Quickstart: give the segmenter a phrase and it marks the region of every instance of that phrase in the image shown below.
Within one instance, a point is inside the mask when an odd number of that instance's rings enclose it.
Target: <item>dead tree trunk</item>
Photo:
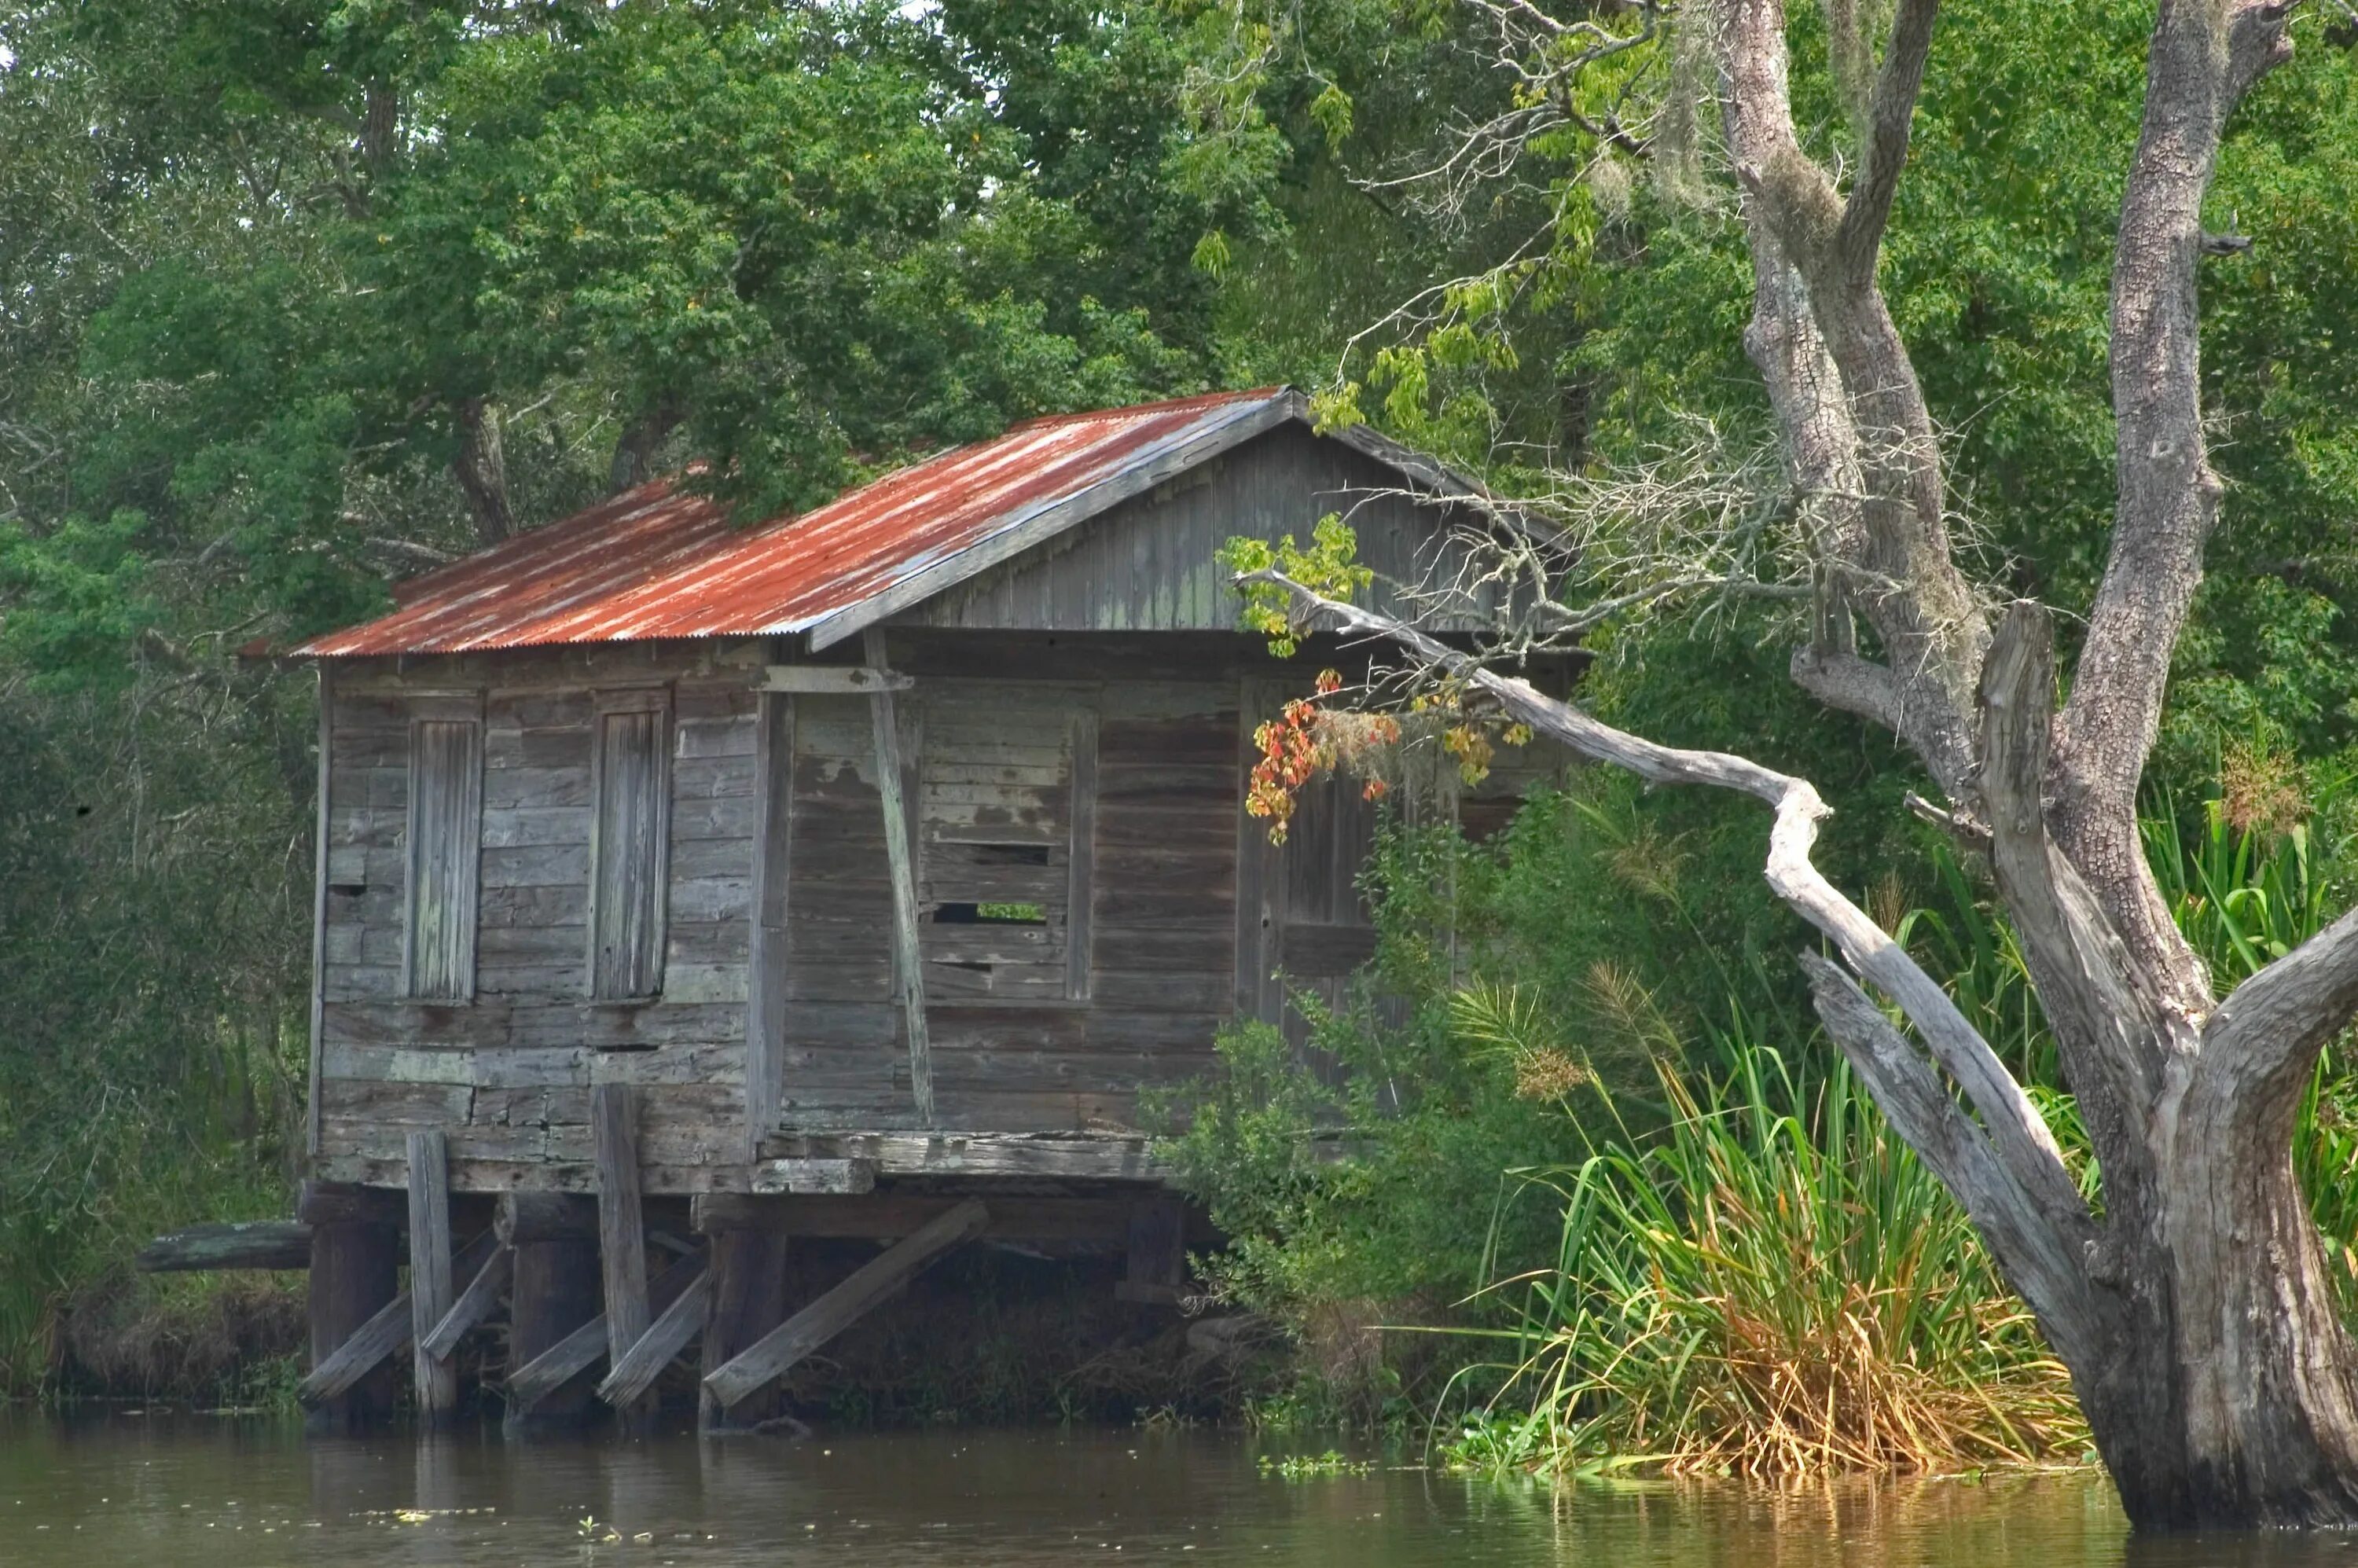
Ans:
[[[1786,19],[1780,0],[1715,0],[1704,9],[1755,273],[1754,315],[1745,341],[1775,411],[1807,570],[1824,599],[1792,676],[1823,701],[1893,730],[1950,799],[1942,816],[1987,856],[2102,1171],[2101,1212],[2082,1201],[2035,1105],[1935,982],[1809,861],[1823,806],[1811,785],[1730,754],[1669,750],[1614,730],[1397,622],[1333,600],[1272,572],[1247,578],[1285,589],[1305,619],[1394,640],[1425,665],[1580,753],[1660,783],[1703,784],[1750,793],[1775,808],[1766,875],[1841,957],[1803,954],[1823,1022],[1899,1132],[1959,1200],[2063,1361],[2130,1518],[2142,1528],[2358,1524],[2358,1364],[2289,1156],[2295,1114],[2321,1048],[2358,1011],[2358,910],[2223,998],[2176,927],[2141,851],[2135,799],[2223,489],[2205,458],[2198,369],[2200,211],[2228,114],[2255,80],[2288,57],[2288,0],[2160,0],[2153,35],[2142,134],[2123,199],[2111,313],[2118,503],[2109,559],[2061,712],[2049,612],[2031,604],[1997,608],[1956,566],[1945,522],[1946,476],[1932,422],[1877,274],[1936,17],[1938,0],[1900,0],[1865,107],[1848,189],[1800,146],[1788,102]],[[1529,8],[1478,5],[1541,71],[1564,79],[1610,49],[1569,50],[1563,27]],[[1869,985],[1900,1010],[1911,1040],[1866,995]]]

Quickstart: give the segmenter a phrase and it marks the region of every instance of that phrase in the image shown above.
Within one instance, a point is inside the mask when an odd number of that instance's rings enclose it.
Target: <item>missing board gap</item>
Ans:
[[[1051,863],[1051,850],[1048,845],[1040,843],[972,842],[965,846],[968,859],[975,865],[1024,866],[1045,867]]]
[[[1043,927],[1048,923],[1045,905],[1031,903],[978,901],[974,902],[946,902],[936,904],[931,912],[931,922],[937,925],[1009,925]]]

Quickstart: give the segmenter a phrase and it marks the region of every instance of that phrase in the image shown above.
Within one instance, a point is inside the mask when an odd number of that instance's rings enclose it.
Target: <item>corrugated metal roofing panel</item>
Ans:
[[[946,451],[862,486],[807,513],[738,529],[715,503],[661,480],[395,587],[396,610],[373,622],[315,638],[292,652],[323,657],[465,652],[525,646],[796,633],[828,624],[838,636],[901,603],[936,592],[1123,497],[1174,459],[1186,465],[1302,412],[1300,395],[1282,387],[1026,421],[996,438]]]

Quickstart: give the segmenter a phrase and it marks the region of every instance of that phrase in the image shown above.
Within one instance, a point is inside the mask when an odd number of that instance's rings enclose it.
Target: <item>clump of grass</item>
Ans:
[[[1736,1050],[1733,1073],[1696,1089],[1667,1069],[1661,1078],[1675,1114],[1665,1134],[1641,1147],[1602,1149],[1576,1170],[1537,1178],[1558,1184],[1564,1206],[1560,1254],[1551,1268],[1498,1282],[1490,1293],[1513,1300],[1520,1322],[1499,1336],[1517,1351],[1500,1388],[1450,1450],[1459,1463],[1571,1471],[1637,1465],[1670,1471],[1779,1477],[1836,1470],[1924,1473],[2077,1459],[2088,1441],[2064,1369],[2049,1354],[1953,1202],[1838,1069],[1806,1101],[1776,1053],[1759,1045]]]

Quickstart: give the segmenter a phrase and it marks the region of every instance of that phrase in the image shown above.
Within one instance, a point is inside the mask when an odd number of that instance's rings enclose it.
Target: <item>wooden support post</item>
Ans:
[[[619,1364],[629,1348],[644,1336],[650,1323],[637,1142],[635,1098],[630,1085],[603,1084],[592,1089],[592,1117],[599,1192],[600,1245],[609,1361]],[[641,1401],[617,1411],[626,1432],[638,1435],[652,1426],[652,1404]]]
[[[428,1426],[445,1424],[455,1415],[458,1390],[456,1368],[427,1349],[429,1335],[449,1311],[454,1302],[446,1134],[439,1129],[427,1129],[407,1134],[413,1368],[419,1420]]]
[[[916,1113],[921,1124],[932,1125],[935,1110],[925,998],[914,852],[904,798],[902,750],[894,695],[887,686],[871,696],[877,782],[894,909],[894,979],[903,1012]],[[882,670],[886,653],[882,628],[871,626],[863,633],[865,654],[871,664]]]
[[[1184,1206],[1177,1198],[1157,1197],[1140,1201],[1132,1206],[1129,1222],[1127,1277],[1116,1285],[1117,1298],[1125,1302],[1163,1305],[1176,1304],[1185,1283]]]
[[[608,1354],[608,1323],[601,1314],[568,1332],[510,1373],[507,1390],[512,1412],[530,1412]],[[665,1309],[702,1274],[707,1267],[704,1256],[699,1252],[678,1260],[648,1287],[649,1301],[657,1311]]]
[[[732,1228],[718,1229],[711,1238],[712,1302],[702,1341],[702,1373],[707,1379],[778,1326],[786,1315],[785,1271],[789,1237],[776,1228]],[[778,1413],[777,1388],[773,1381],[734,1406],[724,1406],[709,1386],[701,1390],[699,1425],[706,1432],[748,1428]]]
[[[1098,715],[1092,708],[1075,711],[1069,719],[1067,742],[1071,753],[1069,853],[1065,913],[1066,999],[1087,1001],[1091,991],[1095,828],[1098,788]]]
[[[989,1224],[989,1211],[979,1200],[968,1200],[894,1245],[703,1379],[723,1408],[735,1406],[845,1330],[940,1254],[979,1233]]]
[[[514,1248],[504,1431],[512,1439],[578,1426],[589,1413],[594,1401],[579,1368],[528,1400],[518,1387],[521,1371],[579,1331],[589,1330],[594,1346],[591,1361],[604,1347],[595,1199],[578,1195],[509,1193],[499,1201],[493,1227],[503,1242]]]
[[[363,1222],[315,1225],[310,1235],[309,1316],[310,1360],[314,1369],[325,1368],[344,1346],[398,1295],[398,1237],[392,1226]],[[371,1373],[382,1353],[330,1397],[316,1401],[306,1414],[307,1429],[322,1436],[358,1433],[392,1414],[395,1392],[390,1367]]]
[[[760,781],[757,797],[747,970],[745,1093],[747,1113],[745,1159],[757,1161],[762,1141],[778,1126],[784,1087],[783,1052],[787,968],[795,752],[795,699],[784,696],[760,697],[755,745]]]
[[[636,1405],[661,1372],[704,1327],[710,1302],[710,1275],[707,1268],[671,1303],[655,1314],[647,1330],[621,1356],[612,1359],[611,1371],[596,1390],[600,1398],[622,1409]]]
[[[413,1343],[415,1322],[412,1293],[402,1290],[341,1341],[334,1350],[319,1359],[297,1392],[299,1401],[315,1409],[338,1398],[374,1370],[380,1362]],[[471,1280],[499,1245],[493,1233],[487,1229],[452,1260],[453,1277]],[[397,1249],[388,1245],[388,1254],[397,1255]]]
[[[501,1244],[463,1290],[460,1291],[449,1310],[418,1342],[419,1348],[438,1363],[447,1363],[464,1335],[491,1314],[512,1278],[514,1249]]]

